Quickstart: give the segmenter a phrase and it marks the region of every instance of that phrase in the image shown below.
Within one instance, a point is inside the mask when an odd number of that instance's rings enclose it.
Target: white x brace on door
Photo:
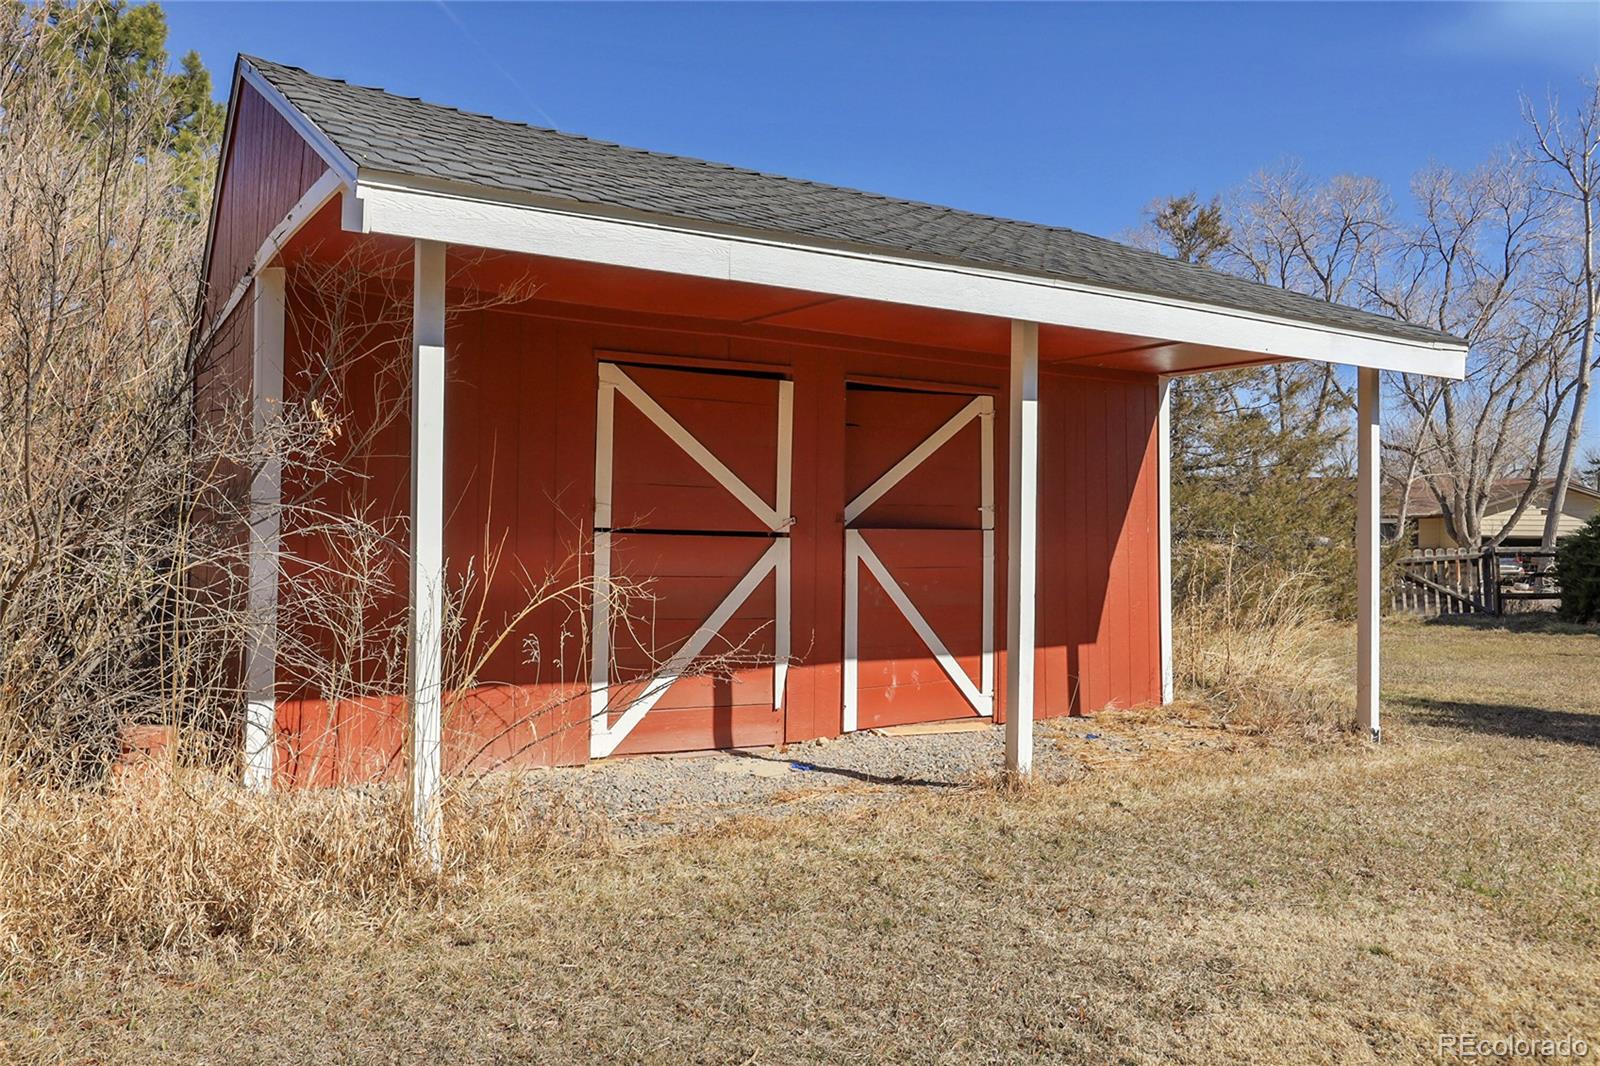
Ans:
[[[774,502],[768,503],[641,387],[621,366],[603,362],[599,367],[595,473],[594,572],[590,698],[591,758],[608,757],[700,656],[733,615],[770,574],[775,574],[773,709],[782,710],[790,650],[791,512],[791,465],[793,410],[793,382],[777,380],[777,460]],[[692,635],[664,662],[623,707],[611,707],[613,602],[610,593],[613,522],[613,451],[615,406],[618,396],[631,404],[774,534],[771,544]]]
[[[858,729],[859,708],[860,568],[863,563],[935,658],[938,665],[979,716],[993,716],[995,695],[994,627],[994,490],[993,397],[978,395],[857,496],[846,506],[843,695],[843,730],[849,732]],[[863,529],[850,528],[879,500],[932,455],[947,444],[975,417],[980,421],[980,503],[982,542],[981,667],[977,685],[936,633],[871,546]]]

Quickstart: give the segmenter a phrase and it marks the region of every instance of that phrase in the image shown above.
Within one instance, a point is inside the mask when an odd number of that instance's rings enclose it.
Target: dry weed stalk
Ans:
[[[1222,546],[1202,545],[1198,549],[1212,554],[1206,565],[1181,567],[1188,583],[1180,588],[1174,622],[1174,671],[1181,689],[1204,702],[1226,726],[1267,733],[1295,732],[1316,736],[1349,729],[1352,693],[1344,672],[1338,669],[1337,645],[1349,636],[1328,617],[1318,585],[1319,576],[1311,570],[1276,572],[1245,564],[1237,542]]]
[[[554,856],[590,853],[606,846],[603,823],[558,801],[532,796],[522,778],[510,774],[472,786],[452,785],[445,823],[445,867],[439,873],[407,860],[411,830],[395,786],[299,791],[263,795],[244,791],[232,780],[203,772],[153,767],[123,776],[105,791],[64,788],[34,790],[12,797],[0,815],[0,979],[42,965],[67,963],[88,951],[144,952],[293,947],[333,925],[379,925],[394,915],[518,879],[542,876]]]

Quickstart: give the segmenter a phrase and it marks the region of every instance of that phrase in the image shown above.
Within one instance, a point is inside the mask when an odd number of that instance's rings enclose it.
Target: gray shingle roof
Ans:
[[[452,180],[490,189],[539,194],[584,204],[618,207],[677,218],[1009,270],[1421,342],[1459,342],[1444,333],[1198,267],[1073,230],[988,216],[678,156],[642,150],[466,112],[314,75],[299,69],[251,57],[242,57],[363,170]]]

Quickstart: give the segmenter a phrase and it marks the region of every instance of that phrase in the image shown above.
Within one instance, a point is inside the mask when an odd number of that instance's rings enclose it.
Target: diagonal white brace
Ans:
[[[988,716],[993,714],[993,702],[991,697],[980,690],[935,632],[873,550],[860,531],[850,531],[854,538],[854,552],[877,580],[886,593],[934,656],[940,667],[980,715]]]
[[[780,532],[786,529],[789,517],[765,501],[615,364],[601,364],[599,369],[602,385],[611,384],[676,444],[771,530]]]
[[[605,725],[610,708],[603,708],[593,715],[591,723],[591,757],[602,758],[610,755],[640,721],[705,650],[715,636],[756,589],[769,573],[779,568],[787,541],[776,539],[697,630],[645,685],[645,691],[631,702],[617,722]]]
[[[993,410],[993,398],[986,395],[974,398],[848,504],[843,515],[847,523],[854,521],[937,450],[951,439],[975,417]]]

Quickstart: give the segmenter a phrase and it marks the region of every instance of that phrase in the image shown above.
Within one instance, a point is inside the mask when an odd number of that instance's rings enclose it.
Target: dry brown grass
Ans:
[[[1236,741],[1183,758],[1128,759],[1066,784],[1002,791],[921,792],[904,804],[750,818],[563,861],[514,859],[504,875],[378,920],[331,922],[290,951],[203,952],[135,960],[111,951],[0,992],[0,1039],[15,1057],[112,1061],[681,1061],[1433,1062],[1437,1032],[1600,1037],[1600,636],[1398,624],[1389,633],[1390,739],[1383,745],[1301,743],[1298,733],[1243,735],[1206,719],[1149,722],[1179,738],[1223,735]]]
[[[440,872],[412,860],[410,826],[402,793],[393,786],[258,795],[210,774],[149,764],[116,778],[107,789],[16,789],[0,809],[0,979],[106,960],[295,948],[328,931],[381,927],[397,915],[427,911],[455,896],[526,874],[542,875],[552,857],[595,849],[604,841],[596,822],[560,804],[533,806],[516,776],[453,784],[446,808],[445,866]]]

